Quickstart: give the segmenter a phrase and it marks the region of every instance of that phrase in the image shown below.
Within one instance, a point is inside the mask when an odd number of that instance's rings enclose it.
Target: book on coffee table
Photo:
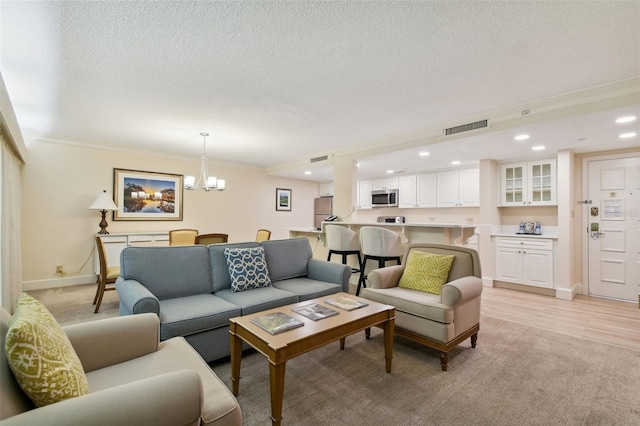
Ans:
[[[315,321],[331,316],[340,314],[339,312],[322,305],[315,303],[293,308],[292,307],[292,311],[311,319]]]
[[[326,303],[339,308],[349,311],[363,307],[368,305],[367,303],[363,302],[357,300],[342,296],[338,296],[338,297],[325,300]]]
[[[291,329],[303,326],[303,322],[295,318],[281,312],[277,312],[273,313],[267,314],[252,319],[251,322],[272,334],[277,334],[285,331]]]

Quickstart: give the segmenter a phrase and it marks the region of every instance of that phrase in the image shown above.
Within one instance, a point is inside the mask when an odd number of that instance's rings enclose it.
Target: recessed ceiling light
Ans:
[[[635,116],[623,116],[625,117],[621,117],[615,120],[616,123],[621,124],[627,123],[635,121],[637,117]]]
[[[310,175],[313,173],[310,171],[305,171],[304,174],[306,175]]]
[[[429,152],[423,151],[424,152],[420,152],[419,155],[420,156],[424,157],[425,156],[429,156],[430,154]]]
[[[394,173],[394,170],[387,170],[387,173],[390,174]]]
[[[457,165],[461,164],[461,162],[457,160],[453,161],[450,163],[453,165]]]
[[[539,145],[537,146],[533,146],[531,149],[534,151],[540,151],[545,149],[545,146]]]
[[[530,137],[530,135],[526,134],[521,134],[516,136],[513,138],[517,141],[521,141],[528,140]]]
[[[624,133],[619,135],[619,138],[624,139],[631,138],[637,136],[637,133],[633,132],[628,132],[630,133]]]

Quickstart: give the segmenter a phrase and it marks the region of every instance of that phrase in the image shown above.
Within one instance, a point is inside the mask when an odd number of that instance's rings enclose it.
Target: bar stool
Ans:
[[[361,267],[360,275],[356,295],[359,295],[361,288],[366,286],[365,282],[366,278],[365,271],[367,260],[377,260],[379,269],[386,266],[386,262],[395,260],[397,264],[401,264],[401,258],[403,251],[401,244],[401,238],[397,233],[387,229],[376,226],[365,226],[360,229],[360,240],[361,250],[364,257]]]
[[[337,254],[342,256],[342,264],[347,264],[347,256],[352,255],[357,255],[358,261],[358,268],[352,268],[352,273],[360,272],[362,268],[362,261],[360,247],[360,243],[356,232],[343,226],[335,225],[326,225],[325,227],[327,247],[329,250],[327,261],[330,261],[333,254]]]

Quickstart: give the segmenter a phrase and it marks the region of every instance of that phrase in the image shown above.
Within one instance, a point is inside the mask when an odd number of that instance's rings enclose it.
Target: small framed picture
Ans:
[[[292,211],[292,191],[289,189],[276,188],[276,211]]]

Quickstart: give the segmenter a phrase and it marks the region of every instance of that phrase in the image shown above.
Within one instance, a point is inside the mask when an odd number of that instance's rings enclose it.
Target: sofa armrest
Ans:
[[[137,281],[131,279],[127,280],[119,276],[115,284],[120,300],[120,315],[129,315],[145,313],[154,313],[159,316],[160,310],[159,300],[143,285]]]
[[[175,372],[168,373],[103,390],[31,410],[9,418],[2,420],[2,426],[21,425],[106,425],[198,425],[201,418],[203,393],[200,378],[195,370],[180,370]]]
[[[311,258],[308,262],[308,272],[307,277],[314,280],[333,283],[341,285],[344,292],[349,292],[349,280],[352,272],[350,266],[332,262]]]
[[[446,305],[453,306],[457,304],[474,298],[478,296],[482,293],[483,286],[482,281],[480,278],[473,276],[466,276],[450,282],[446,284],[442,287],[442,303]]]
[[[371,271],[367,274],[367,287],[374,288],[380,289],[396,287],[397,286],[404,271],[405,267],[404,265],[394,265],[386,267],[375,269]]]
[[[154,314],[143,314],[141,315],[116,317],[67,326],[63,328],[76,352],[86,372],[92,371],[142,356],[157,351],[160,339],[159,322],[158,316]]]

